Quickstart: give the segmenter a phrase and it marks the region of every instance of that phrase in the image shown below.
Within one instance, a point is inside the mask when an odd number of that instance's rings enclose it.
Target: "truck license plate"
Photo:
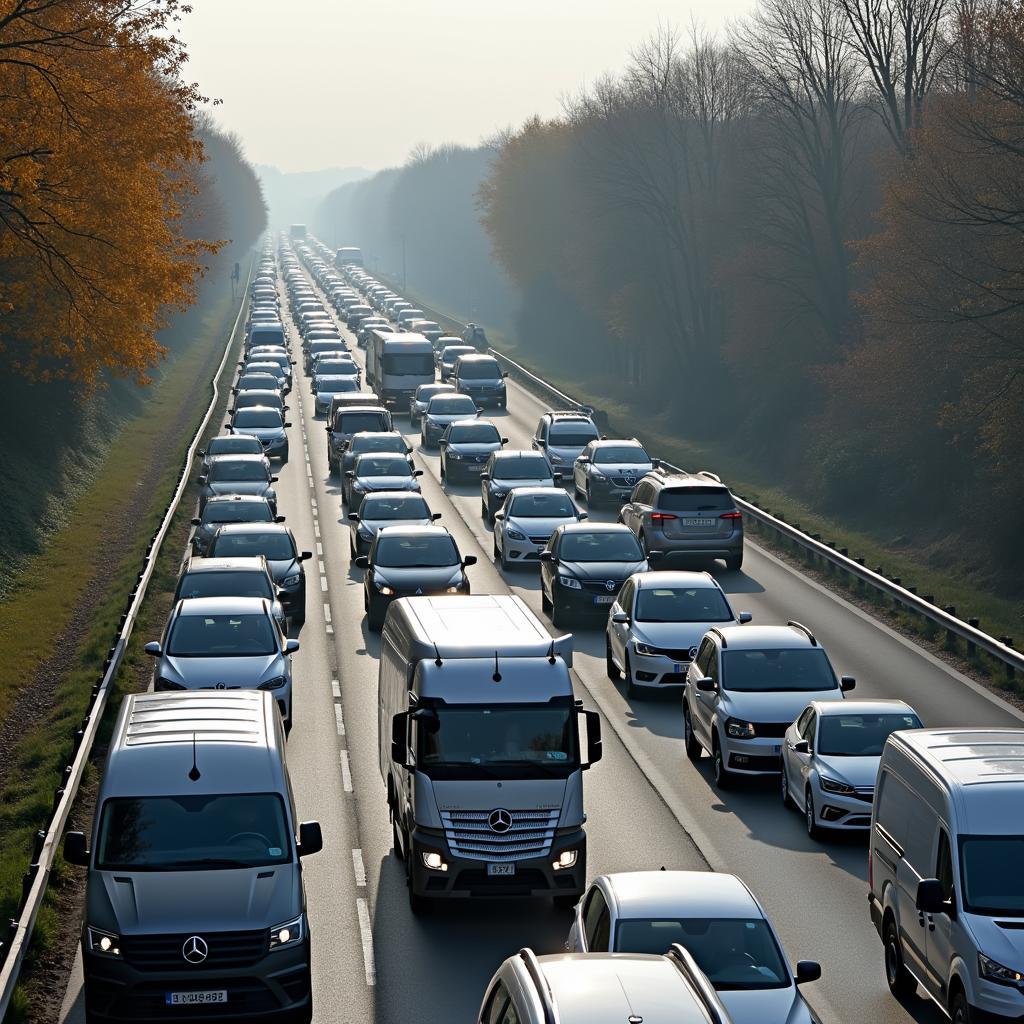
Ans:
[[[210,991],[172,992],[166,993],[165,1004],[171,1006],[183,1006],[227,1003],[227,990],[214,990]]]
[[[513,876],[515,873],[515,863],[489,863],[487,866],[487,873],[489,877],[502,876]]]

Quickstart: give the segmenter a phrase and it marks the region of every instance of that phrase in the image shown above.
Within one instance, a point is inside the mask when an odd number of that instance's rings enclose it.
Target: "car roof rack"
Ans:
[[[728,1024],[730,1019],[724,1006],[708,979],[700,969],[692,955],[685,947],[678,943],[673,943],[665,955],[694,990],[705,1009],[710,1020],[715,1024]]]
[[[797,621],[793,620],[788,620],[787,626],[794,628],[804,633],[809,640],[812,646],[818,646],[817,640],[809,628]]]
[[[701,470],[694,475],[708,478],[714,480],[715,482],[722,483],[721,479],[718,475],[706,470]]]
[[[592,415],[593,411],[590,407],[581,406],[580,408],[568,410],[549,410],[548,415],[552,417],[559,416],[588,418]]]
[[[557,1024],[557,1020],[553,998],[548,982],[544,976],[537,958],[532,949],[525,947],[520,950],[518,955],[523,961],[533,981],[542,1005],[544,1014],[544,1024]]]
[[[727,639],[723,632],[717,627],[711,627],[707,632],[713,633],[718,637],[722,648],[727,648]]]

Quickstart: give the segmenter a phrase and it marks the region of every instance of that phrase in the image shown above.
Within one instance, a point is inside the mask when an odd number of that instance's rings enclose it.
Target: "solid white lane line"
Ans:
[[[332,696],[336,699],[340,699],[341,695],[340,688],[340,683],[338,679],[331,679]]]
[[[347,750],[341,750],[339,757],[341,766],[343,786],[344,791],[348,793],[353,792],[353,788],[349,755]]]
[[[343,711],[341,705],[337,704],[334,706],[336,722],[336,729],[338,736],[345,736],[346,734],[343,716]]]
[[[365,887],[367,883],[366,880],[366,872],[361,849],[355,847],[352,851],[353,867],[356,887]]]
[[[357,901],[357,911],[361,936],[366,982],[368,986],[374,986],[376,979],[375,961],[372,938],[372,931],[370,917],[366,899],[360,897]]]

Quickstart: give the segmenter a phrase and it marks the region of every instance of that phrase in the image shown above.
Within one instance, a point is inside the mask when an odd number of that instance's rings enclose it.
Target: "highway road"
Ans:
[[[403,871],[391,852],[391,829],[377,764],[376,705],[378,638],[364,624],[360,571],[349,564],[348,522],[341,507],[339,480],[329,477],[323,419],[315,419],[308,380],[299,372],[291,401],[291,461],[280,469],[280,505],[302,548],[316,552],[307,566],[308,615],[295,661],[294,727],[287,752],[300,818],[317,818],[324,827],[325,851],[304,863],[313,943],[315,1021],[468,1024],[474,1019],[485,983],[501,960],[525,944],[543,953],[561,950],[571,917],[545,900],[451,905],[418,919],[409,912]],[[820,959],[824,974],[805,994],[824,1021],[844,1024],[937,1022],[941,1016],[921,998],[901,1005],[889,994],[883,975],[881,946],[869,922],[866,895],[866,842],[857,839],[818,843],[807,838],[800,815],[782,810],[774,782],[719,794],[713,786],[708,758],[695,767],[684,758],[679,701],[630,702],[605,673],[603,630],[577,627],[574,670],[578,696],[604,716],[605,758],[584,777],[590,873],[647,868],[710,868],[735,872],[748,882],[774,920],[790,960]],[[760,624],[798,619],[813,629],[840,672],[858,677],[856,696],[899,697],[911,702],[927,725],[1022,725],[1024,715],[749,541],[743,572],[715,571],[736,609],[749,610]],[[418,451],[418,432],[407,434],[416,444],[424,494],[463,550],[480,560],[469,572],[475,593],[517,593],[542,617],[536,568],[501,573],[492,560],[491,530],[481,518],[479,492],[468,486],[441,487],[437,454]],[[507,409],[488,414],[513,447],[527,447],[545,403],[510,380]],[[61,1019],[81,1022],[80,970],[74,972]],[[357,359],[362,357],[350,333],[344,332]],[[613,519],[614,513],[594,513],[594,519]]]

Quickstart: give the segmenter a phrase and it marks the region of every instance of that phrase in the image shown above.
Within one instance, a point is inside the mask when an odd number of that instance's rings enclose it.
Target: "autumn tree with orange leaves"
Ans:
[[[69,378],[91,386],[105,373],[142,378],[163,352],[153,336],[171,314],[191,303],[204,259],[217,249],[217,243],[191,240],[184,229],[183,212],[196,187],[195,171],[202,152],[193,132],[193,115],[202,96],[180,77],[186,53],[173,31],[177,19],[189,9],[178,0],[0,0],[0,347],[13,370],[33,380]]]

